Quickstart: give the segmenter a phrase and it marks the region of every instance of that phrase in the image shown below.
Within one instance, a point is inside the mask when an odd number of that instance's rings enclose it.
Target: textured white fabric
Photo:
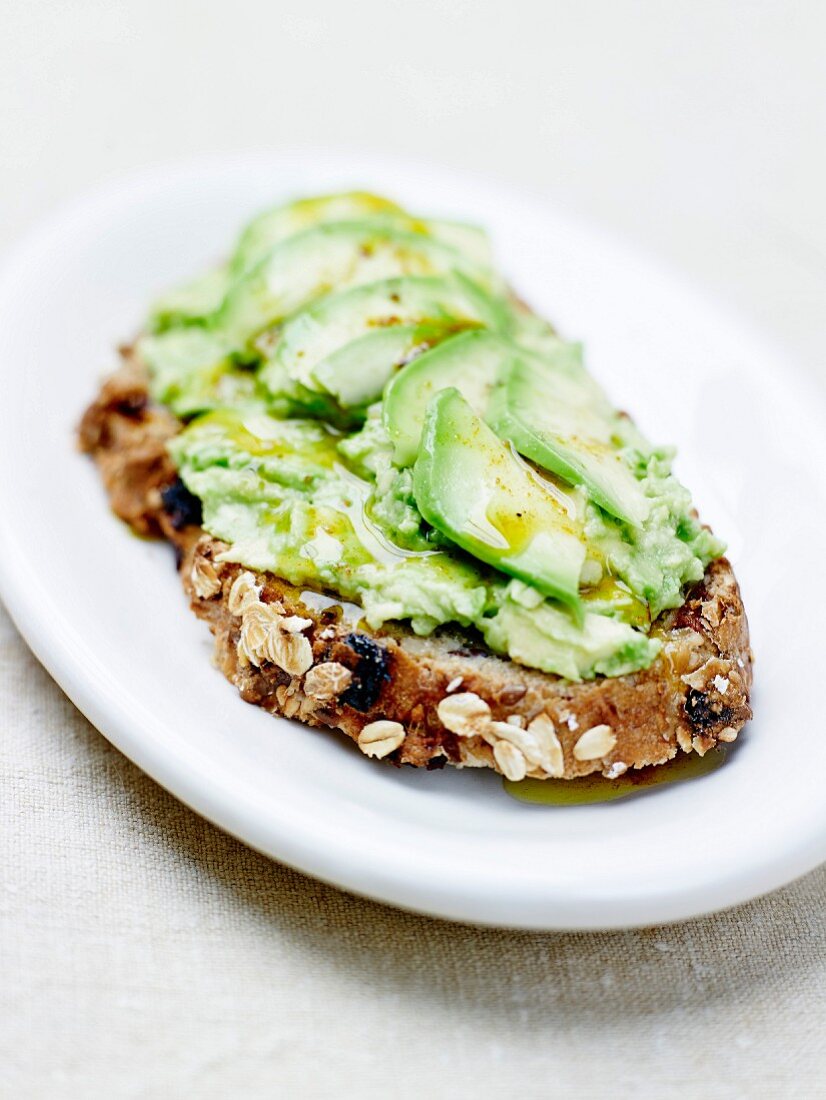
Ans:
[[[267,861],[197,817],[149,780],[95,731],[39,667],[0,608],[0,835],[2,843],[0,906],[0,1092],[3,1097],[584,1097],[813,1097],[826,1095],[826,867],[765,900],[683,926],[610,934],[537,934],[475,929],[422,918],[350,897]]]

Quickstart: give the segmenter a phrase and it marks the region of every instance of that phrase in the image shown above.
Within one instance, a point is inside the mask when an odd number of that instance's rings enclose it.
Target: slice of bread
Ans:
[[[597,772],[613,779],[628,769],[667,762],[681,750],[703,754],[720,742],[732,742],[751,715],[752,658],[746,617],[732,568],[725,558],[713,562],[680,609],[664,613],[652,627],[664,647],[649,669],[626,676],[574,683],[533,670],[491,653],[477,636],[442,628],[429,637],[418,637],[402,623],[371,632],[358,618],[358,609],[293,587],[277,577],[216,560],[225,546],[201,530],[199,502],[183,486],[164,445],[182,426],[168,411],[149,402],[143,369],[126,348],[123,368],[105,382],[79,427],[81,447],[97,461],[113,510],[141,535],[162,535],[174,545],[184,586],[196,614],[207,622],[215,638],[216,663],[246,701],[310,725],[341,730],[355,741],[366,755],[414,765],[491,767],[510,778],[572,778]]]

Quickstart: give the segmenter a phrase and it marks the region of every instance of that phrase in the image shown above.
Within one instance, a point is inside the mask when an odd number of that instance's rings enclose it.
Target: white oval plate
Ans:
[[[156,171],[111,184],[61,213],[16,249],[0,278],[0,506],[0,591],[27,642],[70,697],[118,748],[189,806],[261,851],[327,881],[378,899],[449,918],[532,928],[607,928],[672,921],[736,903],[779,886],[826,859],[826,740],[814,701],[822,672],[824,492],[824,410],[820,398],[766,341],[728,319],[679,279],[601,234],[523,195],[432,168],[379,160],[304,153],[215,161]],[[419,211],[479,220],[492,230],[502,265],[516,288],[570,336],[585,339],[589,364],[620,406],[631,410],[649,434],[680,446],[679,468],[704,516],[728,541],[751,621],[757,661],[756,716],[724,769],[694,782],[665,787],[627,801],[570,808],[535,807],[514,802],[492,773],[400,770],[367,762],[345,739],[270,717],[243,702],[210,663],[210,636],[187,609],[168,547],[135,539],[110,513],[92,463],[74,451],[73,428],[102,376],[115,365],[115,346],[137,330],[152,295],[221,256],[246,217],[288,196],[351,186],[383,190]]]

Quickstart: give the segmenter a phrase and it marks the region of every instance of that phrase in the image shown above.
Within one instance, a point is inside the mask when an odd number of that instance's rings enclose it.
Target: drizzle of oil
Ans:
[[[352,489],[351,500],[343,500],[339,503],[330,502],[330,507],[335,507],[348,517],[358,539],[361,544],[374,560],[382,564],[393,566],[407,559],[430,557],[441,552],[436,550],[416,551],[403,548],[390,541],[377,525],[373,523],[368,514],[367,503],[371,490],[370,484],[359,477],[340,463],[335,463],[335,472]]]
[[[514,460],[543,491],[551,496],[559,508],[565,511],[568,517],[572,522],[576,522],[578,516],[576,502],[569,492],[565,491],[549,471],[541,470],[529,462],[517,451],[512,442],[508,441],[507,446]]]
[[[616,779],[607,779],[598,774],[570,780],[551,780],[527,779],[517,782],[503,779],[504,790],[512,797],[525,803],[553,806],[567,806],[607,802],[642,794],[665,785],[697,779],[717,770],[726,762],[728,748],[715,748],[702,757],[695,753],[680,755],[667,764],[629,771]]]
[[[651,624],[650,610],[647,603],[633,594],[631,590],[625,583],[609,574],[604,574],[597,583],[583,587],[580,592],[580,596],[587,610],[596,610],[599,614],[599,605],[606,605],[614,611],[619,613],[623,620],[633,626],[641,628],[647,632]]]

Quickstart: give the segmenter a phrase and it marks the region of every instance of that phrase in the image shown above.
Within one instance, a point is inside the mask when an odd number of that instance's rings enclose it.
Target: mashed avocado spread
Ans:
[[[202,501],[204,528],[230,545],[225,558],[361,605],[369,627],[400,619],[422,635],[449,623],[477,630],[491,649],[523,664],[575,680],[645,669],[660,650],[649,628],[662,610],[682,605],[686,585],[698,580],[724,546],[693,518],[689,494],[671,474],[672,451],[650,445],[585,372],[580,345],[566,343],[510,295],[494,268],[484,232],[466,224],[414,217],[386,199],[359,192],[296,202],[264,213],[246,228],[227,264],[157,302],[138,348],[149,369],[153,396],[187,423],[169,447],[186,487]]]

